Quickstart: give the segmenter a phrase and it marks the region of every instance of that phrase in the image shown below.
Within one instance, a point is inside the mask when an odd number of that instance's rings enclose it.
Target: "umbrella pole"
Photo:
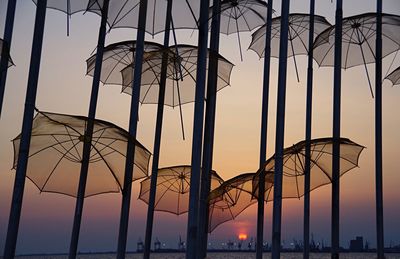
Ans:
[[[298,69],[297,65],[296,56],[294,50],[294,49],[291,33],[289,28],[289,38],[291,39],[289,39],[291,46],[293,57],[294,64],[297,78],[297,82],[300,82],[299,77]]]
[[[174,41],[174,43],[176,54],[179,58],[179,52],[177,42],[176,34],[174,25],[172,17],[171,19],[172,29]],[[183,75],[180,61],[179,60],[178,58],[179,65],[178,63],[179,67],[179,70],[180,80],[183,81]]]
[[[129,133],[131,136],[130,141],[128,141],[126,157],[124,181],[124,188],[122,191],[122,200],[120,221],[118,242],[117,255],[117,259],[124,259],[125,257],[128,229],[132,184],[134,163],[135,149],[135,145],[134,140],[136,139],[138,115],[140,91],[141,86],[142,68],[146,22],[147,4],[148,0],[140,0],[138,24],[136,47],[134,65],[134,78],[132,84],[132,92],[129,125]]]
[[[313,78],[313,52],[314,30],[315,0],[310,0],[310,22],[309,27],[308,50],[308,64],[307,77],[306,110],[306,128],[305,139],[306,143],[305,147],[304,184],[304,199],[303,238],[303,258],[308,259],[310,251],[310,174],[311,143],[312,121],[312,112]]]
[[[237,33],[237,35],[238,41],[240,53],[241,61],[243,61],[242,52],[241,43],[239,31],[237,18],[236,20],[235,18]],[[235,12],[235,17],[237,17],[236,8],[236,7],[234,8]]]
[[[181,127],[183,139],[184,141],[185,139],[184,124],[183,119],[182,106],[181,102],[179,86],[179,82],[177,80],[177,89],[178,99],[180,115]]]
[[[189,200],[188,222],[187,229],[187,241],[186,258],[191,259],[196,258],[197,250],[198,212],[201,166],[203,127],[204,105],[206,74],[207,51],[208,35],[208,16],[209,0],[203,0],[200,4],[200,19],[198,37],[198,52],[196,78],[195,101],[194,113],[193,130],[192,147],[191,170]]]
[[[28,162],[32,125],[33,120],[36,97],[39,74],[42,48],[47,2],[46,0],[42,0],[37,2],[35,21],[34,33],[31,54],[30,66],[27,86],[27,90],[25,102],[21,138],[16,172],[15,177],[12,200],[9,219],[6,239],[4,251],[4,259],[10,259],[14,258],[15,254],[22,204],[26,173]]]
[[[89,165],[91,146],[91,141],[93,133],[95,115],[96,113],[101,71],[103,59],[104,46],[106,33],[106,26],[108,11],[109,0],[105,0],[103,6],[97,46],[95,69],[92,84],[92,89],[88,117],[88,122],[85,131],[85,138],[90,141],[84,141],[80,174],[78,190],[76,202],[73,226],[70,244],[69,257],[71,259],[76,258],[78,245],[80,228],[83,209],[86,185]]]
[[[376,68],[375,83],[376,86],[375,91],[376,95],[375,106],[375,122],[376,126],[375,133],[375,162],[376,184],[376,214],[377,236],[377,259],[384,259],[384,230],[383,207],[383,189],[382,166],[382,0],[377,0],[377,10],[376,55],[376,63],[375,70]]]
[[[152,170],[150,184],[150,189],[148,206],[146,226],[145,240],[144,247],[144,252],[143,259],[150,259],[150,252],[153,226],[155,201],[157,188],[157,180],[159,164],[159,160],[161,141],[162,127],[164,107],[165,97],[165,92],[167,75],[168,61],[168,52],[166,51],[169,45],[170,29],[172,6],[173,0],[168,0],[167,5],[164,38],[164,47],[162,59],[161,71],[159,89],[159,93],[157,109],[156,127],[155,132],[153,155],[152,166]]]
[[[203,151],[203,155],[201,180],[199,214],[199,222],[198,241],[199,250],[197,254],[199,259],[206,258],[207,253],[209,214],[209,205],[208,198],[211,187],[211,177],[213,157],[213,153],[214,137],[217,90],[218,74],[218,61],[220,26],[220,0],[213,0],[210,42],[210,49],[209,53],[208,66],[206,108]]]
[[[374,98],[373,89],[372,91],[372,86],[368,70],[367,65],[365,59],[365,57],[363,49],[362,48],[360,44],[360,48],[363,60],[364,66],[368,81],[370,90],[372,97],[373,98]]]
[[[268,119],[269,101],[270,74],[271,46],[272,23],[271,23],[273,12],[273,0],[269,0],[267,4],[268,4],[266,23],[265,45],[264,56],[263,86],[262,107],[261,121],[260,146],[260,151],[259,166],[261,169],[266,160],[267,146]],[[258,209],[257,212],[257,220],[256,259],[262,259],[263,247],[264,225],[265,189],[265,171],[262,171],[259,177]]]
[[[343,4],[343,0],[337,0],[335,20],[334,67],[333,111],[333,147],[332,170],[332,201],[331,236],[331,258],[334,259],[339,258],[339,216],[340,202],[339,204],[340,196],[340,129],[341,95],[341,80],[342,50],[342,25],[343,13],[342,8]]]
[[[274,178],[274,191],[273,214],[272,247],[272,259],[280,259],[281,237],[281,227],[282,205],[282,188],[283,166],[284,133],[285,115],[286,84],[287,68],[288,39],[289,23],[289,12],[290,0],[283,0],[281,10],[282,10],[281,19],[279,59],[278,85],[277,106],[275,154],[276,160]]]
[[[14,23],[16,3],[16,0],[9,0],[7,6],[7,11],[5,25],[3,41],[2,53],[0,63],[0,119],[1,117],[2,109],[6,82],[8,67],[8,62],[10,57],[10,53],[12,37]]]
[[[67,36],[69,36],[70,22],[70,15],[69,17],[70,9],[70,0],[67,0],[67,16],[66,14],[67,20]]]

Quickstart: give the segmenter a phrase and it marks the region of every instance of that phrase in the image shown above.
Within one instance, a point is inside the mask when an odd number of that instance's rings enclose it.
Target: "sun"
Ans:
[[[243,241],[244,240],[248,239],[247,238],[247,234],[243,233],[241,233],[238,235],[238,239]]]

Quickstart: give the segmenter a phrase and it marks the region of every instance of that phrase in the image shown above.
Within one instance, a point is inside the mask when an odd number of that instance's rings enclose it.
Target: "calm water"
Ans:
[[[209,253],[208,258],[217,259],[250,259],[255,258],[255,254],[251,253]],[[369,253],[343,253],[340,258],[345,259],[371,259],[376,258],[375,254]],[[151,256],[151,258],[158,259],[184,259],[184,253],[169,253],[167,254],[155,254]],[[114,259],[116,254],[93,254],[91,255],[86,255],[78,256],[79,259]],[[65,259],[69,257],[66,255],[59,255],[55,256],[19,256],[15,258],[22,259]],[[302,253],[283,253],[281,257],[283,259],[298,259],[302,258]],[[310,258],[315,259],[329,259],[331,254],[316,253],[318,254],[311,254]],[[387,254],[385,259],[400,259],[400,254]],[[143,255],[139,254],[131,254],[126,257],[128,259],[141,259]],[[270,258],[270,253],[266,253],[263,258],[268,259]]]

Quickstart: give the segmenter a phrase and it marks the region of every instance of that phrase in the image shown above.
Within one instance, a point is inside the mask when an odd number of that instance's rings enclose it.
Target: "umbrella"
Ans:
[[[173,107],[179,106],[180,110],[183,138],[184,136],[184,130],[181,106],[183,104],[189,103],[194,101],[195,94],[197,61],[198,49],[196,46],[186,45],[175,45],[163,50],[146,53],[142,71],[142,88],[140,100],[143,103],[156,104],[158,101],[158,86],[163,54],[166,50],[168,56],[167,79],[165,94],[164,104]],[[220,55],[217,55],[219,64],[218,69],[217,91],[229,85],[231,72],[233,67],[233,64]],[[132,66],[128,66],[121,71],[123,80],[123,92],[130,94],[132,93],[131,83],[134,75]],[[207,59],[210,54],[208,51]]]
[[[392,86],[397,85],[399,85],[400,83],[400,67],[397,68],[384,78],[390,81],[394,85]]]
[[[85,197],[91,196],[103,193],[118,192],[122,189],[124,177],[124,170],[127,142],[130,137],[127,131],[109,122],[100,120],[94,120],[94,128],[91,141],[84,133],[88,122],[88,117],[38,111],[34,119],[33,124],[29,154],[29,162],[26,175],[37,187],[42,192],[50,192],[63,194],[77,198],[78,185],[80,174],[80,169],[82,158],[83,142],[91,142],[91,151],[89,161],[88,181],[86,186]],[[145,147],[135,140],[134,180],[147,177],[150,153]],[[14,159],[13,168],[17,168],[21,135],[13,139],[14,153]]]
[[[236,218],[240,213],[253,204],[257,202],[257,201],[252,194],[254,177],[258,177],[256,173],[243,173],[226,181],[217,188],[210,192],[209,197],[209,219],[208,232],[211,233],[216,227],[225,222]],[[271,190],[273,179],[270,177],[266,181],[265,190]]]
[[[69,35],[69,20],[72,14],[74,14],[80,12],[86,11],[88,6],[89,0],[47,0],[47,8],[53,9],[56,10],[63,12],[67,15],[67,35]],[[38,0],[33,0],[34,3],[37,4]]]
[[[304,189],[304,167],[306,158],[305,153],[306,145],[306,141],[301,141],[290,147],[284,149],[283,154],[283,171],[282,198],[300,198],[305,194]],[[310,141],[311,154],[310,157],[310,191],[332,182],[332,174],[333,138],[317,138]],[[346,138],[340,138],[339,142],[340,146],[340,176],[354,168],[358,167],[358,163],[359,157],[364,147]],[[263,169],[269,174],[275,170],[275,155],[266,161],[262,168],[260,168],[258,174],[260,174]],[[253,195],[258,196],[258,183],[255,179],[253,186]],[[268,194],[265,199],[272,202],[273,196]]]
[[[242,55],[240,36],[239,34],[240,32],[251,31],[260,26],[264,25],[266,20],[267,8],[266,2],[259,0],[223,0],[220,4],[221,11],[220,12],[220,32],[227,35],[237,33],[238,42],[240,51],[241,60],[243,60]],[[212,17],[212,6],[209,9],[209,16]]]
[[[138,29],[139,0],[111,0],[107,22],[110,28],[131,28]],[[197,22],[200,2],[192,0],[174,0],[171,11],[172,13],[174,28],[177,29],[197,29]],[[145,31],[153,36],[165,30],[165,12],[167,9],[167,5],[168,1],[164,0],[148,0],[147,6],[148,5],[146,17],[147,21],[146,24]],[[104,0],[89,0],[89,6],[88,11],[98,14],[101,14],[101,8]]]
[[[299,81],[296,59],[296,55],[307,55],[309,51],[309,40],[310,18],[310,14],[295,13],[289,14],[289,34],[288,38],[290,45],[288,49],[288,57],[293,57],[296,71],[297,80]],[[265,49],[265,43],[266,25],[263,25],[252,34],[252,39],[249,48],[257,53],[260,58],[264,57]],[[277,58],[279,57],[280,22],[281,17],[272,18],[271,25],[271,29],[272,33],[271,38],[271,56]],[[314,19],[314,39],[324,30],[332,25],[323,17],[315,14]]]
[[[190,183],[191,166],[187,165],[183,165],[179,166],[175,166],[158,169],[157,182],[155,204],[154,211],[160,211],[167,212],[178,215],[188,212]],[[139,199],[148,204],[150,188],[150,176],[141,182],[141,186],[140,190]],[[222,178],[214,171],[212,171],[211,189],[215,189],[223,183]]]
[[[9,52],[7,48],[6,49],[6,44],[3,45],[3,41],[4,40],[0,39],[0,59],[3,55],[3,51],[5,58],[9,61],[7,63],[7,67],[9,67],[15,65],[12,60],[9,54]],[[5,49],[3,50],[3,46]]]
[[[376,25],[376,13],[367,13],[349,17],[343,19],[343,23],[342,42],[343,46],[341,67],[345,69],[357,66],[364,65],[370,88],[371,94],[373,97],[373,92],[368,72],[367,64],[375,63],[375,51]],[[389,14],[382,14],[382,57],[385,57],[400,49],[400,16]],[[315,39],[314,46],[314,58],[320,66],[333,66],[334,58],[334,43],[335,27],[333,26],[324,31]]]

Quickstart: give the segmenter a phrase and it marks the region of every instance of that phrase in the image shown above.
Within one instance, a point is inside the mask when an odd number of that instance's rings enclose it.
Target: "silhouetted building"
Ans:
[[[349,248],[350,252],[362,252],[364,247],[363,241],[363,237],[361,236],[357,236],[356,239],[352,240],[350,240],[350,246]]]
[[[143,240],[142,242],[141,238],[139,238],[137,244],[137,252],[143,252],[144,247]]]

